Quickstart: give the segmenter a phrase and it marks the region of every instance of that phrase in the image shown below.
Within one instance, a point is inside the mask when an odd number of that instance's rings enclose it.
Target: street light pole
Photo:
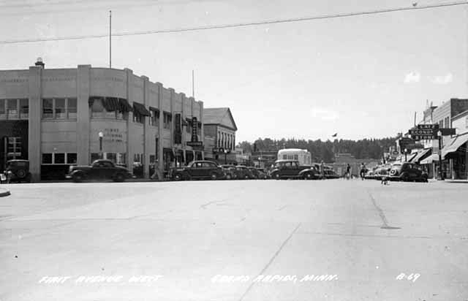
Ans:
[[[442,167],[442,157],[441,153],[442,147],[441,148],[442,140],[442,132],[439,130],[437,133],[439,145],[438,144],[439,152],[439,178],[440,180],[444,180],[443,176]]]
[[[103,159],[102,145],[103,143],[103,132],[100,132],[98,133],[99,137],[99,150],[101,159]]]

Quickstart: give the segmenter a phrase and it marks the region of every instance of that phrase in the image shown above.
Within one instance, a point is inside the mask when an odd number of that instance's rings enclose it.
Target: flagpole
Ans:
[[[111,36],[112,30],[112,12],[110,9],[109,14],[109,68],[113,67],[112,66],[112,34]]]

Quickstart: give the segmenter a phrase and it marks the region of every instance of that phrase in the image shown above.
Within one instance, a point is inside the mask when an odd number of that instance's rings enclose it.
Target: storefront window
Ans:
[[[0,99],[0,119],[6,119],[6,110],[5,108],[6,104],[6,100],[4,99]]]
[[[66,118],[65,103],[65,99],[55,99],[55,118],[60,119],[64,119]]]
[[[77,99],[75,98],[69,98],[68,101],[68,118],[72,119],[76,119],[77,117]]]
[[[77,154],[75,153],[68,153],[67,156],[67,164],[76,164],[77,162]]]
[[[117,153],[117,161],[116,163],[120,165],[125,165],[126,163],[126,154],[124,153]]]
[[[91,162],[94,162],[96,160],[101,159],[101,154],[99,153],[91,153]]]
[[[117,163],[117,154],[115,153],[106,153],[106,158],[107,160],[111,160],[112,162]]]
[[[53,99],[43,99],[43,118],[53,118]]]
[[[54,164],[65,164],[65,154],[63,153],[55,153],[54,156]]]
[[[46,153],[42,154],[42,164],[51,164],[53,163],[52,158],[52,154],[50,153]]]

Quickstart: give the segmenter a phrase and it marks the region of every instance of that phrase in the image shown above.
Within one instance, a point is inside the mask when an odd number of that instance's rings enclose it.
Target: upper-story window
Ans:
[[[186,118],[185,121],[186,129],[186,133],[191,133],[192,127],[192,120],[188,118]]]
[[[29,112],[28,99],[0,99],[0,120],[9,120],[28,119]]]
[[[171,129],[172,127],[172,114],[167,112],[163,112],[163,117],[164,129]]]
[[[42,101],[42,119],[75,119],[77,111],[77,102],[76,98],[43,98]]]
[[[150,117],[151,115],[150,110],[149,112],[143,104],[137,102],[133,102],[133,121],[137,123],[144,123],[145,118],[146,116]]]
[[[150,115],[151,113],[149,120],[149,124],[153,126],[159,127],[160,113],[161,112],[157,109],[152,107],[150,107]]]
[[[450,128],[449,119],[449,117],[446,117],[445,120],[445,128]]]

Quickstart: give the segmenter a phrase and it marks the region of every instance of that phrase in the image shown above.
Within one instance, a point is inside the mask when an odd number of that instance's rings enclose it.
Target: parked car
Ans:
[[[333,170],[331,169],[324,169],[324,178],[327,179],[337,179],[341,177]]]
[[[6,168],[4,174],[6,177],[6,181],[11,183],[12,182],[18,182],[16,183],[25,182],[30,183],[31,181],[31,174],[29,170],[29,161],[27,160],[17,159],[13,159],[6,162]]]
[[[303,166],[299,165],[299,161],[295,160],[277,160],[274,165],[270,173],[271,177],[275,179],[299,178],[307,178],[309,174],[313,173],[315,169],[313,169],[309,166]]]
[[[373,175],[372,178],[377,180],[381,180],[384,177],[388,177],[390,169],[392,168],[392,165],[388,164],[378,165],[373,171]]]
[[[239,179],[253,179],[255,178],[251,171],[245,166],[241,165],[237,165],[236,168],[236,172],[238,180]]]
[[[173,180],[179,181],[180,180],[205,179],[211,179],[213,180],[222,179],[226,176],[223,168],[216,163],[212,161],[205,160],[191,161],[187,166],[176,168],[171,169],[169,172],[169,177]]]
[[[257,168],[258,174],[258,178],[261,179],[268,179],[268,175],[266,171],[265,170],[261,168]]]
[[[122,182],[127,179],[135,177],[132,172],[125,168],[116,165],[110,160],[99,159],[94,161],[90,166],[69,166],[69,172],[66,176],[67,179],[71,179],[75,182],[81,182],[84,180],[112,180],[116,182]]]
[[[236,167],[232,165],[224,165],[220,166],[222,167],[225,174],[225,179],[229,180],[231,179],[235,179],[237,178]]]
[[[416,164],[412,163],[405,162],[403,163],[395,163],[391,168],[389,174],[388,179],[392,181],[409,181],[428,182],[428,174],[424,172],[420,166]]]

